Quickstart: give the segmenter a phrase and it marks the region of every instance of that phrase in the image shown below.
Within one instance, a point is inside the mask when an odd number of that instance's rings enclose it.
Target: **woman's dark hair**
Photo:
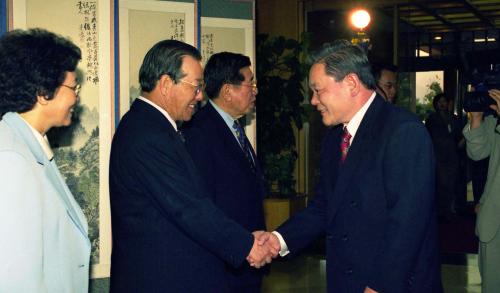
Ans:
[[[433,106],[433,108],[436,110],[434,111],[438,111],[437,105],[440,99],[443,98],[448,102],[451,100],[448,96],[443,93],[438,93],[440,94],[435,95],[432,102]]]
[[[176,83],[187,74],[181,71],[183,57],[190,56],[197,60],[201,60],[201,56],[198,50],[194,47],[188,44],[174,40],[164,40],[157,43],[149,50],[145,56],[139,72],[139,80],[142,92],[149,92],[153,90],[161,76],[165,74],[169,76]]]
[[[205,91],[209,99],[214,99],[219,95],[220,91],[224,84],[234,84],[239,85],[244,80],[244,76],[240,72],[241,68],[249,67],[251,64],[249,57],[240,54],[228,52],[220,52],[211,56],[206,65],[204,71]]]
[[[22,113],[31,110],[37,102],[37,96],[42,96],[49,100],[53,98],[56,90],[64,82],[67,72],[75,71],[78,63],[81,58],[81,50],[69,40],[44,29],[35,28],[27,30],[14,30],[3,35],[0,39],[0,115],[9,111]]]

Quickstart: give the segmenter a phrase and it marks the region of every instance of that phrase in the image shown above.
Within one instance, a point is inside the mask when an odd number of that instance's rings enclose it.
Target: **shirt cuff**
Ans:
[[[280,233],[276,231],[271,232],[277,237],[280,243],[281,251],[280,249],[279,254],[282,258],[283,257],[290,253],[290,252],[284,239]]]

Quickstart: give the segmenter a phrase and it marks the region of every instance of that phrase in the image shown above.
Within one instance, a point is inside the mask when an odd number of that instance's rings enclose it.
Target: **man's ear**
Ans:
[[[161,94],[162,96],[166,96],[170,91],[172,87],[174,84],[174,82],[169,75],[165,74],[161,76],[157,83]]]
[[[229,102],[232,100],[231,90],[231,86],[228,84],[224,84],[221,89],[220,91],[221,95],[220,95],[223,99],[224,101]]]
[[[344,80],[349,89],[351,93],[351,96],[356,96],[359,94],[361,87],[361,82],[358,77],[357,74],[351,73],[347,75],[346,76]]]

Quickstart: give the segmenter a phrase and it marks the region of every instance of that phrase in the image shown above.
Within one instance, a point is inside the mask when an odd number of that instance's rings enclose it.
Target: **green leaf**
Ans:
[[[301,130],[303,120],[307,115],[303,103],[305,98],[304,93],[308,93],[306,80],[308,75],[309,65],[305,62],[311,39],[310,34],[303,34],[300,41],[293,39],[287,39],[282,36],[272,37],[263,34],[257,36],[257,68],[256,72],[259,83],[259,93],[257,99],[257,136],[259,148],[259,157],[261,158],[265,177],[268,183],[267,187],[269,191],[279,192],[288,197],[296,195],[295,186],[294,171],[297,154],[295,147],[296,141],[294,126]]]

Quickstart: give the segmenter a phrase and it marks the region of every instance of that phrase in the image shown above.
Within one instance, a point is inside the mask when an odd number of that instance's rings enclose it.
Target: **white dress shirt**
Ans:
[[[173,120],[166,110],[165,110],[153,102],[141,96],[140,95],[137,99],[141,100],[149,104],[155,108],[163,114],[174,128],[176,132],[178,130],[176,122]]]

